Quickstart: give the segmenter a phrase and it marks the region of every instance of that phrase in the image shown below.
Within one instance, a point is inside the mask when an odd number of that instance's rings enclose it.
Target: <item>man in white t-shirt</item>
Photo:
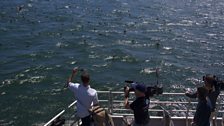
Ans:
[[[89,80],[90,82],[90,77],[88,73],[85,70],[81,75],[82,84],[76,83],[72,83],[72,78],[73,80],[74,75],[76,75],[78,71],[78,68],[74,68],[71,76],[68,80],[68,81],[67,85],[69,89],[73,92],[77,100],[77,115],[81,118],[82,122],[82,126],[90,126],[91,124],[91,117],[89,111],[89,109],[93,106],[99,105],[98,104],[98,98],[96,90],[90,87]]]

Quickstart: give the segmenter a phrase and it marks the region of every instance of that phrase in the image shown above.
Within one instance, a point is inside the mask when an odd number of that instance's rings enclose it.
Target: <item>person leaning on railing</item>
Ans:
[[[90,77],[88,73],[86,71],[82,72],[81,76],[82,84],[76,83],[72,83],[72,78],[73,80],[74,75],[76,75],[78,71],[78,68],[74,68],[71,76],[68,80],[67,86],[74,94],[77,100],[77,113],[78,117],[80,117],[82,122],[82,126],[91,126],[91,115],[89,111],[89,109],[93,106],[99,105],[97,104],[99,103],[98,100],[97,92],[95,89],[91,88],[89,83],[90,79]]]
[[[197,94],[198,102],[195,115],[194,114],[194,118],[193,121],[192,126],[209,126],[210,124],[209,119],[211,114],[211,110],[212,108],[210,100],[206,99],[208,92],[204,87],[200,87],[198,88],[197,89]]]
[[[149,103],[149,99],[147,99],[145,95],[146,89],[146,87],[145,86],[141,84],[137,84],[134,88],[135,95],[136,97],[135,101],[133,101],[130,105],[128,100],[129,94],[129,89],[131,88],[127,87],[129,86],[125,87],[124,91],[125,95],[124,105],[126,109],[130,109],[133,110],[134,114],[134,125],[132,126],[148,126],[149,120],[149,115],[148,111]]]
[[[215,117],[216,102],[218,97],[220,93],[220,85],[217,84],[217,80],[215,76],[208,74],[205,76],[203,76],[204,84],[204,88],[208,91],[207,96],[208,97],[210,101],[212,106],[211,111],[210,121],[212,122],[214,115]],[[197,96],[198,92],[192,93],[187,92],[185,93],[186,95],[187,96],[191,98],[197,98]]]

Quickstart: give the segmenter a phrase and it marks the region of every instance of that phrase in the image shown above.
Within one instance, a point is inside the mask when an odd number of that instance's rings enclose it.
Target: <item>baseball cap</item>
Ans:
[[[145,93],[146,91],[146,86],[144,84],[134,83],[130,85],[132,86],[131,87],[135,89],[136,90],[141,91],[139,92]]]

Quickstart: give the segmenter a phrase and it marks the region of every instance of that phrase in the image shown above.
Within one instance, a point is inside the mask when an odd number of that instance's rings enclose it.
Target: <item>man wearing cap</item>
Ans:
[[[215,116],[216,102],[218,97],[220,93],[220,87],[221,86],[217,85],[217,81],[215,76],[208,74],[205,76],[203,76],[204,83],[204,87],[207,91],[208,92],[207,95],[209,101],[210,99],[211,105],[211,113],[210,120],[211,124],[210,122],[211,125],[215,125],[213,121],[214,121],[213,118]],[[187,92],[185,93],[187,97],[193,98],[197,98],[198,92],[192,93]]]
[[[145,96],[146,88],[143,84],[137,84],[133,87],[134,89],[135,95],[136,97],[135,101],[133,101],[130,105],[128,100],[130,88],[127,86],[124,91],[125,92],[125,96],[124,105],[126,109],[130,109],[133,110],[134,114],[134,125],[132,126],[147,126],[149,122],[149,115],[148,111],[149,103],[149,98],[148,100]]]

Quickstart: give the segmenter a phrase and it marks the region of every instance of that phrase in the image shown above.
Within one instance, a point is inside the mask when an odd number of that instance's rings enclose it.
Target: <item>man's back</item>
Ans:
[[[74,94],[77,100],[77,115],[82,118],[88,116],[89,114],[88,108],[89,109],[92,107],[90,106],[98,103],[97,93],[96,90],[91,88],[90,86],[86,86],[86,87],[81,84],[75,83],[70,82],[69,84],[69,88]]]
[[[81,118],[82,122],[82,126],[91,126],[91,119],[89,111],[89,109],[92,107],[90,106],[94,106],[98,104],[98,100],[97,93],[95,89],[90,88],[90,83],[89,85],[90,80],[90,76],[87,71],[82,71],[81,78],[81,80],[83,84],[75,83],[76,84],[72,83],[73,76],[74,77],[77,73],[79,69],[77,67],[73,69],[72,72],[71,76],[68,78],[68,82],[66,85],[66,87],[70,87],[69,88],[74,94],[77,100],[77,115]]]
[[[195,121],[197,125],[200,126],[209,126],[209,120],[211,112],[211,106],[207,103],[206,99],[205,101],[199,101],[198,105],[197,106],[196,112],[194,118],[194,123]]]
[[[131,105],[130,103],[130,108],[134,111],[135,121],[135,123],[140,124],[147,124],[149,120],[148,105],[148,104],[146,100],[148,100],[144,97],[141,97],[137,98]]]

